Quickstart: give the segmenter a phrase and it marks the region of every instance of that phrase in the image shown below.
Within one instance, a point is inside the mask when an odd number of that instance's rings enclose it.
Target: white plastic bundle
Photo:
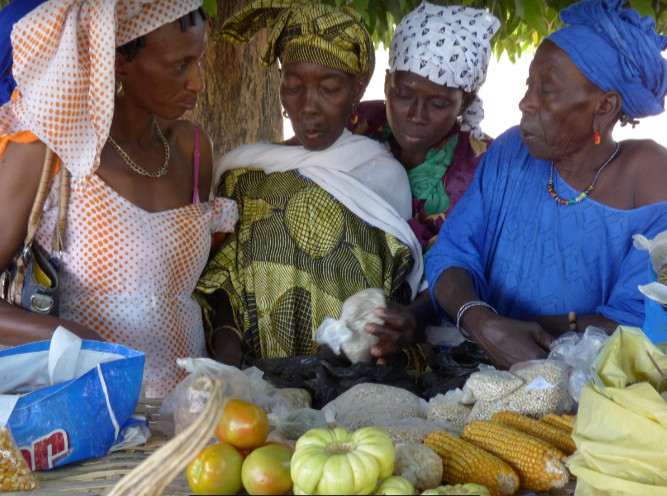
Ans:
[[[659,273],[662,267],[667,266],[667,231],[663,231],[656,236],[653,240],[649,240],[642,235],[637,234],[633,236],[633,243],[636,248],[649,251],[652,267],[655,274]],[[667,305],[667,286],[659,282],[653,282],[648,284],[638,286],[639,290],[647,297],[659,302]]]
[[[366,361],[371,358],[370,350],[378,341],[377,337],[365,331],[364,328],[367,323],[383,324],[383,321],[373,314],[376,308],[387,306],[384,293],[381,289],[373,288],[368,288],[357,293],[346,299],[342,306],[341,316],[339,320],[326,317],[316,332],[316,343],[328,345],[336,354],[340,354],[341,350],[352,363]]]

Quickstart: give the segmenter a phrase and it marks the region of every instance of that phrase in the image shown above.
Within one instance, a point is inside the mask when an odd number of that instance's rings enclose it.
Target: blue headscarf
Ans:
[[[11,69],[13,60],[10,36],[14,24],[29,12],[47,0],[15,0],[0,10],[0,106],[9,100],[16,84],[11,73]]]
[[[622,9],[623,0],[584,0],[560,11],[561,20],[568,25],[546,37],[565,51],[577,68],[592,82],[604,91],[617,91],[622,95],[622,110],[628,117],[639,118],[659,114],[664,111],[664,98],[667,91],[667,62],[660,53],[667,47],[667,37],[656,33],[654,19],[649,16],[640,17],[637,11],[630,8]]]

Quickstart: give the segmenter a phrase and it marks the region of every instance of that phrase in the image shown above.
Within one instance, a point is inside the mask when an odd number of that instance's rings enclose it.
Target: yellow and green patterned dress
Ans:
[[[388,301],[409,304],[411,291],[406,281],[414,262],[410,249],[391,234],[367,224],[314,182],[301,176],[297,170],[267,174],[263,170],[240,168],[226,172],[222,179],[219,194],[238,201],[239,219],[234,235],[229,235],[208,265],[198,284],[199,297],[221,289],[227,292],[234,310],[236,323],[242,331],[244,352],[258,358],[271,358],[307,355],[316,352],[315,331],[326,316],[339,318],[343,301],[360,290],[371,287],[383,288]],[[214,309],[204,302],[204,313],[210,329]]]

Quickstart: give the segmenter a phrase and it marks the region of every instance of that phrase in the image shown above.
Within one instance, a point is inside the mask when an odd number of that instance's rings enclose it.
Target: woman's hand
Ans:
[[[474,333],[474,338],[477,343],[488,355],[498,368],[507,369],[517,362],[536,359],[543,359],[547,357],[550,344],[555,338],[548,333],[538,323],[514,320],[495,315],[487,316]]]
[[[396,355],[405,347],[413,343],[414,339],[415,329],[417,325],[416,319],[406,306],[390,303],[388,307],[377,308],[374,312],[375,315],[384,321],[384,324],[368,323],[363,330],[378,337],[379,341],[371,350],[371,355],[377,358],[377,364],[386,364],[388,360]]]

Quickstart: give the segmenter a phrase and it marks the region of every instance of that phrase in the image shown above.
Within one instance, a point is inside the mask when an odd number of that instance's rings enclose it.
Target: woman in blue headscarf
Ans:
[[[667,84],[667,62],[660,53],[667,47],[667,37],[656,34],[653,18],[640,16],[634,9],[622,9],[622,0],[584,0],[563,10],[560,15],[566,26],[551,35],[540,45],[530,66],[526,93],[519,105],[522,115],[521,123],[497,138],[486,153],[467,192],[454,209],[426,259],[426,272],[432,297],[443,318],[449,317],[467,338],[475,341],[499,367],[508,367],[519,361],[545,357],[553,338],[571,329],[583,331],[590,324],[612,332],[619,324],[641,326],[644,319],[644,302],[637,285],[647,283],[648,254],[632,247],[632,235],[641,233],[649,239],[667,228],[667,150],[650,140],[615,141],[611,133],[617,123],[636,125],[637,119],[663,112]]]
[[[10,36],[14,24],[29,12],[47,0],[22,0],[18,1],[14,1],[0,10],[0,106],[9,100],[16,85],[11,70],[13,60]]]

